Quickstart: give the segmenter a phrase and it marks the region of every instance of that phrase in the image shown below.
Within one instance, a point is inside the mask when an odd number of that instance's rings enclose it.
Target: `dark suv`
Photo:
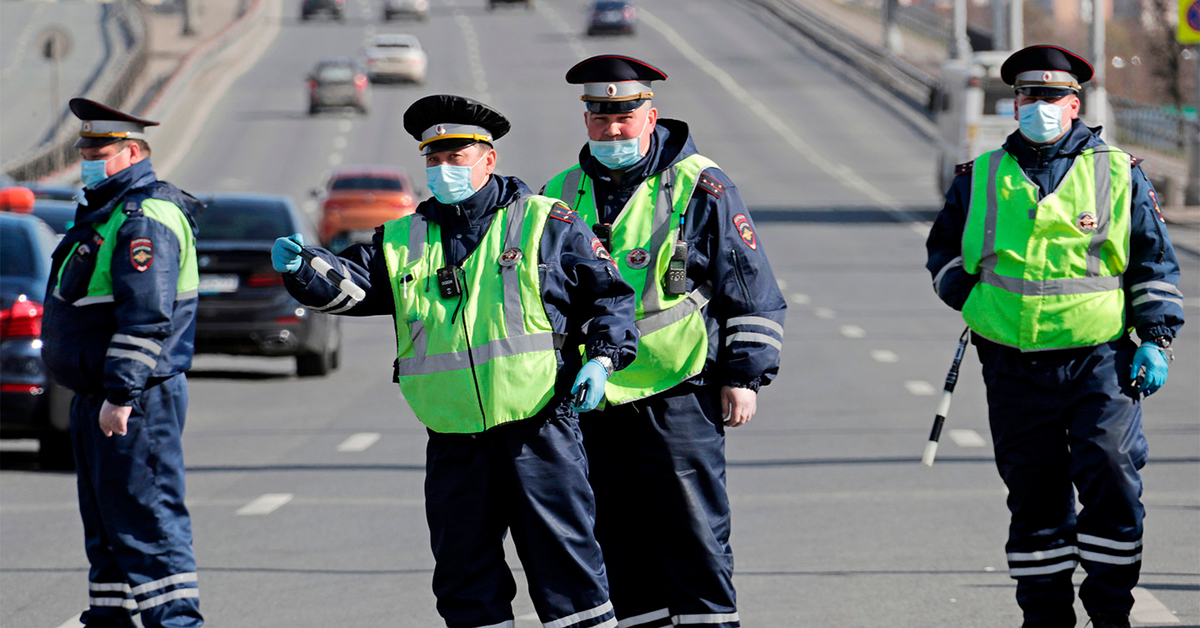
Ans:
[[[345,0],[301,0],[301,19],[306,21],[316,14],[327,14],[334,19],[341,21],[345,21]]]

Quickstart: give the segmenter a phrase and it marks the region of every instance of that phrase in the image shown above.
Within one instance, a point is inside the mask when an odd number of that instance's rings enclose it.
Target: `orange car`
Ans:
[[[349,168],[335,172],[327,183],[319,221],[319,236],[323,245],[336,252],[353,243],[370,242],[375,228],[388,221],[413,213],[417,204],[416,194],[405,171],[399,168],[368,167],[364,168]]]

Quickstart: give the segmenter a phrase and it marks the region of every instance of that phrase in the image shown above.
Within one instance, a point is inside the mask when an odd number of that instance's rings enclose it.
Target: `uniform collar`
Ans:
[[[123,198],[130,190],[146,186],[158,180],[148,157],[107,178],[97,187],[83,190],[87,205],[77,207],[77,222],[101,222]]]
[[[1077,155],[1087,148],[1104,143],[1098,137],[1102,127],[1088,128],[1080,119],[1073,119],[1071,129],[1060,139],[1050,144],[1042,146],[1036,146],[1028,142],[1018,130],[1011,134],[1003,147],[1021,163],[1034,163],[1038,161],[1044,162],[1062,156],[1071,157]]]
[[[519,195],[531,193],[528,187],[517,177],[504,177],[493,174],[480,190],[470,197],[457,204],[448,205],[431,198],[421,203],[417,211],[429,220],[445,228],[453,230],[463,229],[487,219],[499,208],[511,204]]]
[[[657,122],[647,154],[633,166],[625,170],[619,184],[620,188],[635,187],[647,178],[665,170],[673,165],[697,152],[691,137],[687,123],[679,120],[660,118]],[[589,147],[586,143],[579,153],[579,162],[584,173],[593,180],[611,181],[608,170],[604,168],[591,156]]]

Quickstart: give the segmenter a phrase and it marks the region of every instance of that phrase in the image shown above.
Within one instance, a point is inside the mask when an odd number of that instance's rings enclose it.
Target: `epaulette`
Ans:
[[[577,215],[578,214],[564,203],[560,202],[555,202],[552,206],[549,212],[549,217],[557,219],[568,223],[572,223]]]
[[[375,226],[374,230],[376,234],[383,234],[385,229],[383,225]]]
[[[135,217],[143,215],[143,211],[139,200],[132,200],[130,201],[125,201],[122,207],[122,211],[128,216]]]
[[[1131,156],[1131,166],[1140,166],[1141,164],[1144,160],[1144,158],[1136,157]]]
[[[970,161],[956,165],[954,171],[955,176],[973,173],[974,162]]]
[[[718,180],[709,175],[702,173],[697,181],[697,187],[703,190],[716,198],[720,198],[726,191],[726,186]]]

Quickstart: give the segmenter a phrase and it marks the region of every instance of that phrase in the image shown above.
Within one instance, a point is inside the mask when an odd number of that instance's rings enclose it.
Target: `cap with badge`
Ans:
[[[663,71],[635,58],[619,55],[599,55],[579,62],[566,73],[566,81],[571,84],[583,84],[585,93],[581,97],[589,112],[601,114],[623,113],[634,110],[653,97],[650,82],[658,80],[666,80],[667,76]]]
[[[1066,49],[1051,45],[1034,45],[1022,49],[1012,54],[1001,66],[1001,78],[1007,85],[1012,85],[1017,93],[1039,98],[1060,97],[1080,92],[1080,84],[1090,81],[1094,72],[1093,67],[1082,57]]]
[[[134,139],[147,140],[145,129],[149,126],[158,126],[158,122],[137,117],[85,98],[74,98],[69,101],[70,111],[82,121],[79,140],[73,145],[77,148],[101,147],[118,141]]]
[[[405,130],[420,143],[419,147],[422,154],[458,149],[477,143],[491,143],[507,134],[511,127],[506,117],[486,104],[460,96],[442,94],[423,97],[412,104],[405,112],[403,120]]]

